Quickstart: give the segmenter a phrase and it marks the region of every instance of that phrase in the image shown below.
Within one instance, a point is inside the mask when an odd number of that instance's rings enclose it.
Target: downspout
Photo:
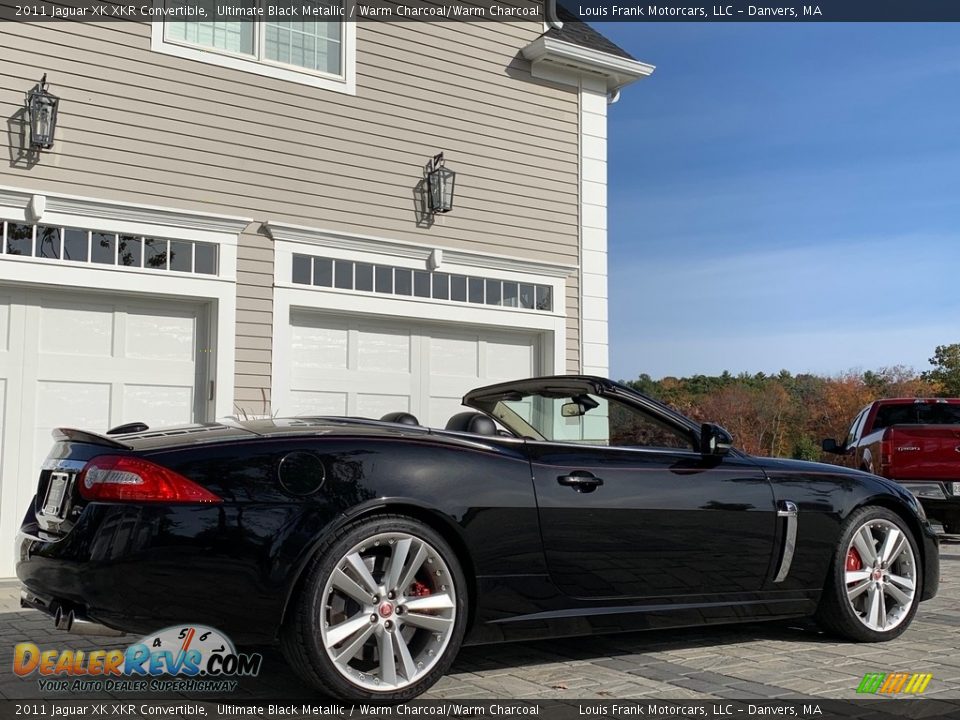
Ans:
[[[559,20],[556,7],[556,0],[548,0],[545,4],[545,23],[550,29],[561,30],[563,26],[563,21]]]

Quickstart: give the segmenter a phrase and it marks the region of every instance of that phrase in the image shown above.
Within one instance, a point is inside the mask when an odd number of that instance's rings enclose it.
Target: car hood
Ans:
[[[755,463],[765,469],[781,472],[825,473],[864,478],[875,478],[879,477],[860,470],[856,470],[843,466],[826,463],[789,459],[764,457],[750,455],[750,459]]]
[[[916,499],[908,490],[894,481],[861,470],[825,463],[754,456],[747,456],[774,479],[779,474],[814,474],[848,478],[863,484],[881,488],[900,498],[911,506],[918,507]]]

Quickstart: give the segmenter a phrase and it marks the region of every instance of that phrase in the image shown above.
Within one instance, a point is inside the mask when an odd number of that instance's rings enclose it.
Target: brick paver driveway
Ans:
[[[960,699],[960,544],[946,543],[941,547],[942,569],[941,592],[935,600],[922,604],[916,620],[904,636],[891,643],[863,644],[837,642],[805,623],[783,623],[672,631],[469,648],[462,651],[452,670],[426,697],[460,699],[629,699],[795,698],[808,697],[852,698],[865,672],[919,672],[934,674],[924,696]],[[40,698],[35,678],[22,681],[11,672],[13,644],[28,640],[47,648],[123,647],[128,638],[77,637],[53,629],[52,622],[36,611],[16,611],[15,588],[1,590],[0,623],[0,695],[9,698]],[[265,650],[264,670],[258,679],[242,681],[235,699],[309,697],[311,693],[295,679],[276,651]]]

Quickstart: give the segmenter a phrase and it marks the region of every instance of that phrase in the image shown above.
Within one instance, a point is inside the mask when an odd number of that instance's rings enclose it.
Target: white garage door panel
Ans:
[[[529,341],[513,340],[501,337],[487,342],[484,348],[486,352],[486,372],[487,378],[492,379],[508,380],[515,379],[516,368],[530,366],[533,360],[533,346]]]
[[[411,338],[409,333],[386,332],[360,328],[357,331],[357,370],[381,373],[391,373],[409,375],[411,371]]]
[[[158,385],[145,385],[125,384],[122,389],[122,417],[127,418],[151,418],[153,425],[172,425],[188,423],[193,420],[194,400],[194,388],[190,386]]]
[[[31,315],[36,314],[39,324],[40,343],[39,350],[41,354],[88,356],[99,358],[110,357],[113,352],[114,319],[112,306],[86,303],[81,307],[65,307],[48,301],[40,308],[31,308]]]
[[[66,426],[101,430],[110,425],[111,383],[58,382],[41,380],[35,384],[33,415],[33,478],[34,484],[43,460],[52,445],[51,432],[54,428]]]
[[[122,423],[140,420],[153,427],[191,422],[203,413],[198,387],[206,374],[198,371],[198,348],[204,347],[204,310],[199,304],[40,290],[12,290],[0,294],[0,486],[0,548],[12,547],[13,535],[35,490],[39,469],[52,444],[51,429],[67,425],[101,431]],[[12,560],[0,552],[0,578],[13,574]]]
[[[285,416],[290,415],[294,416],[311,415],[327,416],[334,415],[340,416],[347,415],[347,392],[322,392],[295,390],[290,393],[289,410],[278,406],[275,411],[279,415]]]
[[[537,373],[537,342],[536,335],[487,330],[476,332],[452,331],[434,334],[428,341],[429,405],[429,417],[445,420],[462,409],[461,400],[465,392],[476,387],[533,375]]]
[[[367,393],[357,393],[356,414],[362,417],[379,418],[389,413],[401,411],[410,412],[410,395],[371,394]]]
[[[125,319],[125,356],[129,358],[156,360],[194,364],[196,355],[196,332],[197,318],[196,311],[181,310],[178,315],[166,308],[160,313],[133,312],[127,311]]]
[[[344,327],[314,327],[307,324],[294,323],[292,335],[292,366],[295,373],[306,375],[315,370],[346,370],[348,366],[348,330]]]
[[[449,328],[434,324],[397,319],[386,321],[332,316],[315,312],[296,310],[291,313],[290,389],[277,409],[283,414],[312,415],[340,414],[376,418],[395,411],[412,412],[424,424],[442,427],[453,414],[463,410],[461,399],[465,392],[480,385],[537,374],[539,340],[537,334],[482,328]]]
[[[432,365],[441,373],[449,377],[464,377],[475,378],[479,376],[479,357],[476,337],[448,337],[429,337],[429,351]]]
[[[377,417],[393,411],[411,411],[411,389],[414,384],[412,346],[414,339],[409,329],[376,323],[352,321],[314,313],[294,312],[292,316],[291,338],[289,412],[283,401],[274,408],[282,414],[313,415],[343,415]]]

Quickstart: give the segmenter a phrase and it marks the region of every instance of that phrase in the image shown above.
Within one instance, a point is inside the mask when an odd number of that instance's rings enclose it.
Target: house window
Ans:
[[[429,272],[385,265],[374,265],[330,258],[293,254],[291,281],[296,284],[336,289],[419,297],[549,312],[553,311],[552,287],[548,285],[520,284],[513,281],[436,272]]]
[[[242,0],[235,4],[217,5],[215,0],[201,0],[200,6],[205,8],[210,20],[168,20],[154,22],[153,47],[155,51],[295,82],[354,94],[354,23],[341,21],[343,0],[299,0],[295,3],[279,4],[285,9],[295,10],[299,19],[280,19],[270,13],[275,6],[263,0]],[[186,0],[165,0],[169,9],[184,5]],[[190,7],[198,6],[196,0],[190,0]]]
[[[218,274],[218,249],[215,243],[156,238],[93,230],[86,228],[31,224],[0,220],[0,256],[14,256],[99,265],[106,265],[197,274],[214,275]]]

